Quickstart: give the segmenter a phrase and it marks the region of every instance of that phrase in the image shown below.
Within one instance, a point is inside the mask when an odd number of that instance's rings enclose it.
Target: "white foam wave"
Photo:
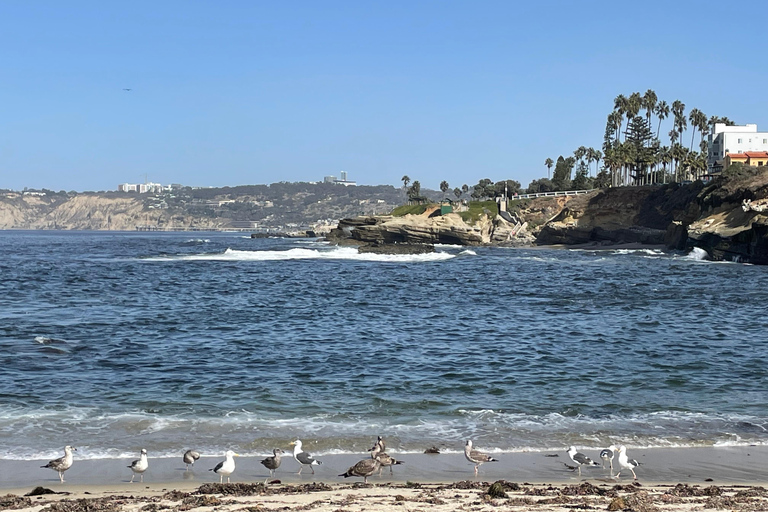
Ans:
[[[703,261],[709,259],[707,251],[697,247],[695,247],[683,258],[696,261]]]
[[[284,250],[244,251],[229,248],[222,253],[202,254],[146,258],[142,261],[275,261],[298,260],[342,260],[403,263],[446,261],[456,256],[446,252],[437,252],[424,254],[406,255],[397,255],[358,253],[357,249],[344,247],[326,250],[303,248],[295,248]]]

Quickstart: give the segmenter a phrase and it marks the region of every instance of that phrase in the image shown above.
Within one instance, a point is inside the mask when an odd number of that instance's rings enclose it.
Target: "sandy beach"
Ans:
[[[653,510],[691,510],[705,508],[725,508],[733,510],[768,510],[768,493],[763,488],[768,482],[768,446],[744,447],[652,449],[632,450],[630,454],[643,464],[636,470],[639,478],[635,483],[627,470],[619,479],[612,478],[608,469],[583,467],[581,477],[564,465],[570,462],[565,452],[498,453],[499,462],[482,465],[478,477],[462,454],[396,454],[406,464],[395,467],[393,476],[385,467],[382,476],[370,477],[368,486],[359,478],[346,479],[337,476],[365,455],[336,455],[319,457],[323,462],[314,475],[306,468],[297,476],[298,464],[290,457],[286,457],[274,480],[264,485],[270,474],[258,463],[263,457],[240,457],[230,485],[218,485],[218,475],[208,471],[221,457],[203,457],[188,473],[180,459],[151,459],[143,483],[129,483],[131,472],[127,467],[128,460],[78,460],[66,474],[66,483],[61,485],[55,472],[38,467],[45,462],[0,460],[1,509],[68,511],[105,510],[215,509],[220,510],[458,510],[556,510],[578,508]],[[38,485],[61,494],[23,497]],[[506,497],[487,494],[491,484],[498,481]]]

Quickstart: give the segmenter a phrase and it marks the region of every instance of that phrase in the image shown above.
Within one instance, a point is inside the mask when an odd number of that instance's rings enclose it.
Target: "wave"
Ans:
[[[694,247],[690,252],[683,257],[685,259],[697,261],[701,261],[708,260],[709,258],[707,251],[698,247]]]
[[[143,411],[105,412],[94,408],[80,407],[34,410],[6,406],[0,408],[0,434],[6,451],[0,451],[0,458],[36,460],[60,456],[61,443],[79,447],[78,457],[85,459],[117,458],[135,456],[137,441],[157,457],[177,456],[184,446],[194,446],[205,454],[221,453],[232,445],[244,454],[263,454],[298,437],[311,444],[312,452],[318,455],[356,453],[366,450],[375,436],[381,434],[388,438],[391,446],[401,453],[419,453],[433,445],[446,453],[460,452],[466,439],[472,439],[486,451],[501,452],[552,451],[571,445],[593,450],[616,443],[638,448],[683,447],[711,447],[768,445],[768,418],[743,415],[661,411],[653,413],[593,417],[581,415],[569,416],[556,413],[537,415],[489,410],[456,410],[449,414],[437,414],[427,417],[379,417],[334,413],[282,417],[241,410],[206,416],[190,411],[182,414],[162,416]]]
[[[239,250],[228,248],[222,253],[165,256],[145,258],[141,261],[274,261],[299,260],[342,260],[403,263],[443,261],[453,259],[457,255],[440,251],[432,253],[409,255],[397,255],[358,253],[356,248],[337,247],[330,249],[293,248],[285,250],[274,250],[252,251]]]

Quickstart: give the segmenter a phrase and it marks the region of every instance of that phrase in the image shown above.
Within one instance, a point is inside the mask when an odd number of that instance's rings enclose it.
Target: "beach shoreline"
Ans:
[[[631,471],[623,471],[619,480],[612,478],[609,468],[583,467],[581,477],[565,465],[574,466],[564,450],[494,453],[499,461],[481,465],[478,477],[474,478],[473,465],[466,461],[463,454],[401,454],[389,449],[390,454],[405,463],[393,468],[392,476],[385,467],[381,477],[371,477],[370,482],[403,484],[410,481],[433,484],[444,484],[464,480],[494,481],[501,480],[539,484],[570,484],[586,481],[626,484],[632,481]],[[636,471],[640,483],[652,485],[678,484],[762,485],[768,482],[768,445],[717,447],[628,449],[628,455],[642,463]],[[40,485],[55,490],[67,490],[73,486],[136,488],[143,484],[129,484],[132,473],[128,466],[131,459],[102,459],[76,460],[72,468],[65,473],[66,482],[61,484],[55,471],[41,467],[48,461],[0,459],[0,491],[17,492]],[[144,475],[144,486],[190,489],[208,483],[219,483],[219,476],[210,471],[224,456],[206,454],[187,472],[181,458],[152,458],[150,450],[149,469]],[[315,482],[338,484],[345,481],[339,474],[368,454],[346,454],[317,457],[324,463],[315,467],[315,475],[306,467],[298,474],[299,465],[290,454],[286,454],[274,478],[285,484],[304,484]],[[248,483],[263,482],[270,478],[269,471],[260,464],[263,457],[248,457],[236,458],[236,469],[230,478],[233,483]],[[596,461],[600,461],[596,450],[582,450]],[[618,472],[617,458],[613,465]]]

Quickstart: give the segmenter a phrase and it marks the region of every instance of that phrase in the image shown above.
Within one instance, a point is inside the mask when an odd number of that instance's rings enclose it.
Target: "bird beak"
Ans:
[[[290,442],[290,446],[291,444],[292,446],[296,444],[295,442]]]
[[[235,457],[239,457],[240,455],[235,453],[234,455]]]

